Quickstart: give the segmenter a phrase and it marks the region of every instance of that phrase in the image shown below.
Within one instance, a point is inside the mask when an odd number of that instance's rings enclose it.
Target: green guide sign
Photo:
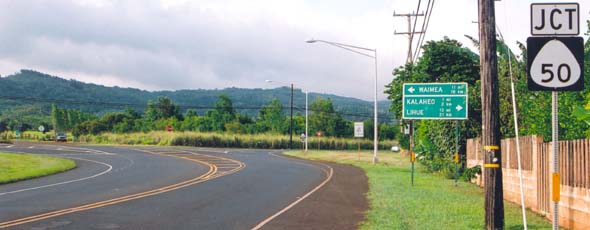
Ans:
[[[403,112],[402,118],[410,120],[415,119],[467,119],[468,115],[468,111],[467,107],[468,103],[468,93],[467,83],[405,83],[403,86]]]

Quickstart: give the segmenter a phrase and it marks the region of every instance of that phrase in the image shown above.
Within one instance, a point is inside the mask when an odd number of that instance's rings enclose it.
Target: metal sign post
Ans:
[[[364,136],[364,123],[362,122],[354,122],[354,137],[359,138],[365,137]],[[357,156],[357,160],[361,161],[360,160],[360,141],[357,141],[358,149]]]
[[[458,173],[459,155],[459,123],[457,120],[455,123],[455,147],[454,162],[455,166],[454,175],[454,185],[457,186],[458,184]]]
[[[528,37],[527,42],[527,77],[529,90],[542,91],[552,91],[552,176],[551,190],[553,206],[552,221],[554,230],[559,230],[560,175],[559,171],[558,118],[558,91],[580,91],[584,89],[583,38],[574,36],[579,35],[579,3],[532,3],[531,8],[531,36],[543,35],[547,37]]]

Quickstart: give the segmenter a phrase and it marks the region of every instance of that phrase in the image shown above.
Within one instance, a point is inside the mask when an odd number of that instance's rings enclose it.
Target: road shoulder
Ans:
[[[363,170],[355,166],[325,162],[321,162],[333,168],[333,175],[331,180],[323,187],[295,206],[266,224],[262,229],[284,229],[288,230],[311,229],[336,229],[340,230],[357,229],[359,224],[365,220],[365,213],[369,207],[368,201],[366,197],[368,190],[368,180]]]

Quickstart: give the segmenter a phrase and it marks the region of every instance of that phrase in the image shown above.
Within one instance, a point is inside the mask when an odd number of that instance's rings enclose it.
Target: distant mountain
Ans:
[[[290,88],[286,87],[271,89],[246,89],[240,88],[181,90],[171,91],[149,91],[132,88],[110,87],[73,80],[68,80],[31,70],[21,70],[20,72],[0,79],[0,113],[4,114],[15,108],[19,108],[33,106],[42,108],[43,113],[48,114],[50,110],[50,105],[54,103],[61,107],[77,108],[83,111],[99,114],[110,111],[119,111],[127,107],[142,111],[149,100],[154,101],[159,97],[166,96],[181,106],[182,110],[195,107],[200,115],[213,106],[219,95],[225,94],[230,97],[235,108],[242,113],[246,113],[252,116],[257,115],[260,107],[268,104],[272,98],[278,98],[286,109],[290,107]],[[346,118],[356,120],[364,120],[373,116],[373,102],[353,98],[327,94],[309,93],[309,104],[317,97],[330,98],[333,102],[336,111],[345,114]],[[294,101],[295,113],[304,114],[305,102],[305,94],[297,88],[294,92]],[[390,121],[392,117],[388,111],[390,101],[379,101],[379,117]]]

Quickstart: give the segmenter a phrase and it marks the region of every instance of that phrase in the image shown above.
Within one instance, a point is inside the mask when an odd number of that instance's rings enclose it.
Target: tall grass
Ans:
[[[188,132],[176,132],[152,131],[145,133],[135,133],[123,134],[105,133],[98,135],[85,135],[78,138],[79,141],[84,142],[103,144],[149,145],[161,145],[207,147],[238,148],[285,149],[289,147],[290,137],[286,135],[262,134],[254,134],[250,135],[240,134],[218,133]],[[308,148],[313,149],[353,150],[358,148],[359,144],[361,149],[373,149],[373,144],[372,140],[362,139],[343,138],[327,137],[311,137],[308,144]],[[397,142],[393,141],[382,141],[378,144],[380,149],[388,149]],[[293,136],[293,148],[298,149],[303,148],[303,144],[300,140],[298,136]]]

